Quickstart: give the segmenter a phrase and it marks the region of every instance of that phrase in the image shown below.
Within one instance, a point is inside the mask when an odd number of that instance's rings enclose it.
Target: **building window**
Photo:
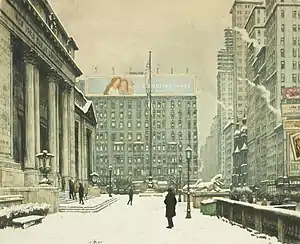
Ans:
[[[124,117],[124,113],[122,112],[120,112],[120,118],[123,119]]]
[[[280,44],[283,45],[284,45],[285,41],[284,37],[281,37],[280,40]]]
[[[132,140],[132,133],[130,131],[128,134],[128,139],[129,141]]]
[[[285,14],[284,10],[281,10],[281,17],[284,18]]]
[[[112,133],[111,140],[114,141],[116,140],[116,134],[114,133]]]
[[[171,128],[174,128],[175,126],[175,122],[173,120],[171,123]]]
[[[293,57],[297,57],[297,49],[295,48],[293,48]]]
[[[124,133],[120,133],[120,140],[123,141],[124,139]]]
[[[285,25],[283,23],[281,26],[281,30],[283,33],[285,29]]]
[[[281,74],[281,82],[285,82],[285,74]]]
[[[111,122],[111,127],[114,128],[115,128],[116,124],[116,122],[114,121]]]
[[[292,79],[293,83],[296,83],[297,81],[297,75],[296,74],[292,74]]]
[[[149,126],[149,122],[147,121],[145,121],[145,128],[148,128]]]
[[[129,128],[131,128],[132,124],[131,121],[128,121],[127,126]]]
[[[131,119],[132,117],[132,113],[129,109],[127,116],[128,114],[128,118]]]
[[[297,61],[293,61],[293,70],[297,70]]]
[[[115,102],[113,100],[111,103],[111,108],[114,109],[115,109]]]
[[[141,122],[139,121],[137,121],[137,128],[140,128],[141,126]]]
[[[119,126],[121,129],[124,128],[124,122],[122,120],[119,124]]]
[[[293,11],[292,13],[292,17],[295,18],[297,18],[297,11]]]
[[[140,141],[142,136],[141,137],[141,133],[140,132],[136,134],[137,136],[137,140]]]
[[[297,30],[297,25],[295,24],[293,24],[292,29],[295,33]]]
[[[132,102],[130,101],[128,101],[128,109],[132,109]]]
[[[282,57],[284,58],[285,57],[285,53],[284,49],[282,49],[280,50],[281,56]]]
[[[124,108],[124,104],[121,100],[120,104],[119,104],[121,109],[122,109]]]
[[[285,61],[281,61],[281,69],[285,69]]]

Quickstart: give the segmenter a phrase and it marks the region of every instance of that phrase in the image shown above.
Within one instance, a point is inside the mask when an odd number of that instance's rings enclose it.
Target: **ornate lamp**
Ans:
[[[43,152],[37,154],[36,157],[38,158],[39,162],[39,169],[42,175],[43,175],[43,179],[38,183],[41,184],[45,184],[49,185],[51,184],[48,178],[48,174],[50,173],[51,169],[51,161],[53,157],[54,159],[54,155],[50,153],[49,154],[47,150],[43,150]]]
[[[90,174],[93,185],[93,187],[97,187],[97,183],[99,178],[99,174],[95,172],[93,172]]]
[[[186,157],[188,165],[187,170],[188,181],[187,198],[187,213],[186,218],[189,219],[191,218],[191,214],[190,197],[190,163],[192,156],[192,150],[190,146],[188,146],[185,151],[186,153]]]

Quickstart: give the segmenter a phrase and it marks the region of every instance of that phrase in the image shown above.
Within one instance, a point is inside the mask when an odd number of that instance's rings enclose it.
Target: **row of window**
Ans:
[[[111,141],[123,141],[125,140],[125,136],[124,132],[116,133],[115,132],[111,134]],[[182,133],[182,131],[179,131],[177,135],[173,130],[170,135],[171,135],[171,139],[172,141],[179,140],[184,140],[184,138],[186,138],[185,134]],[[166,132],[154,132],[153,135],[153,140],[165,140],[166,138]],[[107,137],[107,133],[101,133],[96,135],[96,140],[97,140],[101,141],[109,139]],[[132,141],[134,140],[132,132],[128,132],[126,141]],[[136,140],[138,141],[142,140],[142,132],[137,132],[136,135]],[[190,140],[192,139],[192,132],[188,130],[187,134],[187,139]],[[193,139],[197,141],[197,135],[198,135],[197,131],[193,131]],[[149,133],[146,132],[144,135],[144,138],[147,142],[149,139]]]
[[[148,152],[149,150],[149,145],[137,144],[130,143],[126,145],[124,144],[117,144],[113,145],[113,151],[118,152],[123,152],[127,149],[128,152]],[[179,142],[178,145],[167,145],[162,143],[157,145],[153,145],[152,150],[155,152],[175,152],[179,151],[180,152],[184,151],[183,145],[182,142]],[[107,152],[108,150],[108,145],[106,144],[101,144],[96,146],[96,151],[99,152]],[[194,145],[194,151],[197,152],[197,145]]]
[[[300,18],[300,11],[296,12],[298,11],[293,10],[292,13],[292,18],[297,18],[297,16],[299,20]],[[285,10],[281,10],[281,18],[284,18],[285,16]]]
[[[153,120],[153,128],[161,129],[168,128],[165,120],[159,121]],[[123,121],[118,122],[114,120],[113,119],[110,123],[111,128],[117,128],[122,129],[125,127],[126,123]],[[175,128],[180,129],[184,128],[183,127],[183,121],[181,120],[179,120],[177,126],[175,122],[176,121],[171,121],[170,126],[170,128],[175,129]],[[106,129],[107,127],[107,121],[100,121],[96,126],[97,129]],[[142,128],[142,121],[136,121],[136,127],[134,128]],[[148,120],[145,120],[144,123],[144,128],[149,128],[149,124]],[[192,129],[192,122],[190,121],[187,122],[187,127],[188,129]],[[132,128],[132,121],[128,121],[127,124],[127,128]],[[193,122],[193,128],[196,128],[197,126],[197,122],[195,119]]]
[[[191,107],[196,108],[197,106],[196,102],[194,100],[193,102],[189,101],[184,101],[178,100],[177,102],[177,106],[180,107],[186,104],[187,107]],[[156,108],[161,108],[165,109],[166,107],[166,101],[158,101],[152,100],[152,106],[153,108],[158,107]],[[103,108],[106,109],[107,107],[107,102],[97,100],[93,103],[95,103],[96,111],[98,108],[103,109]],[[123,101],[119,101],[119,103],[118,104],[120,109],[125,109],[125,104]],[[142,109],[142,101],[137,101],[136,104],[136,108],[138,109]],[[170,107],[173,109],[175,109],[176,105],[175,101],[171,99],[170,103]],[[126,109],[132,109],[133,107],[133,105],[131,101],[128,101],[127,104]],[[111,108],[113,109],[117,108],[116,107],[117,102],[113,101],[111,101]],[[148,100],[149,99],[143,99],[144,101],[144,107],[149,107]]]
[[[156,110],[152,111],[152,117],[155,118],[163,118],[166,116],[166,112],[163,110]],[[124,111],[116,111],[118,112],[112,111],[114,112],[111,112],[109,117],[113,119],[117,118],[124,119]],[[183,117],[183,112],[180,110],[170,110],[170,114],[171,118],[175,118],[176,113],[180,119],[181,118]],[[195,119],[197,115],[197,111],[195,108],[191,114],[191,112],[189,108],[183,110],[187,112],[185,115],[189,118],[193,115],[193,116]],[[106,111],[102,111],[104,112],[96,112],[96,117],[101,118],[99,119],[107,118],[107,114]],[[136,118],[142,118],[142,110],[136,110]],[[132,110],[128,110],[127,113],[127,117],[128,119],[132,119]],[[146,117],[149,116],[149,110],[145,110],[145,112],[144,112]],[[116,115],[117,113],[117,117]]]
[[[163,156],[159,156],[153,157],[153,164],[164,165],[168,166],[170,164],[174,165],[177,163],[181,164],[185,162],[185,160],[181,154],[180,154],[178,158],[174,156],[167,156],[169,157]],[[103,156],[98,158],[97,159],[98,165],[105,165],[109,163],[118,164],[118,165],[126,163],[125,162],[125,157],[123,157],[117,156],[113,157],[113,162],[109,161],[107,156]],[[144,157],[140,156],[142,157],[127,157],[127,162],[129,165],[136,164],[142,164],[146,163],[147,165],[149,164],[149,160],[148,156]],[[198,165],[197,155],[193,155],[193,160],[192,158],[193,166],[193,167],[197,167]]]
[[[141,168],[137,168],[131,169],[130,167],[125,175],[124,171],[125,172],[123,168],[118,168],[113,170],[113,175],[122,176],[126,175],[137,176],[141,176],[148,175],[149,170]],[[165,168],[154,168],[152,169],[152,173],[155,175],[167,175],[179,173],[177,172],[179,171],[173,168],[167,168],[163,167]],[[101,176],[109,176],[109,170],[107,169],[103,169],[99,167],[96,167],[97,173],[98,171]],[[198,170],[197,169],[193,169],[192,174],[196,175],[198,174]]]

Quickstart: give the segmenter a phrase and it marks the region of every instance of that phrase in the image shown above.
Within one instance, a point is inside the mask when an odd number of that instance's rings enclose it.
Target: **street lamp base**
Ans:
[[[191,219],[191,213],[192,212],[188,211],[187,210],[186,219]]]

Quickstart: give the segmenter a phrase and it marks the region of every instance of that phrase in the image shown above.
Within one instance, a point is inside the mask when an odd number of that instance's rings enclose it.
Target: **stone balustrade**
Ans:
[[[277,237],[280,242],[285,243],[294,243],[300,241],[300,212],[291,210],[276,208],[269,206],[265,206],[232,200],[224,198],[215,198],[217,201],[217,217],[224,217],[232,223],[236,223],[246,228],[258,231],[259,233],[263,233],[268,235]]]

